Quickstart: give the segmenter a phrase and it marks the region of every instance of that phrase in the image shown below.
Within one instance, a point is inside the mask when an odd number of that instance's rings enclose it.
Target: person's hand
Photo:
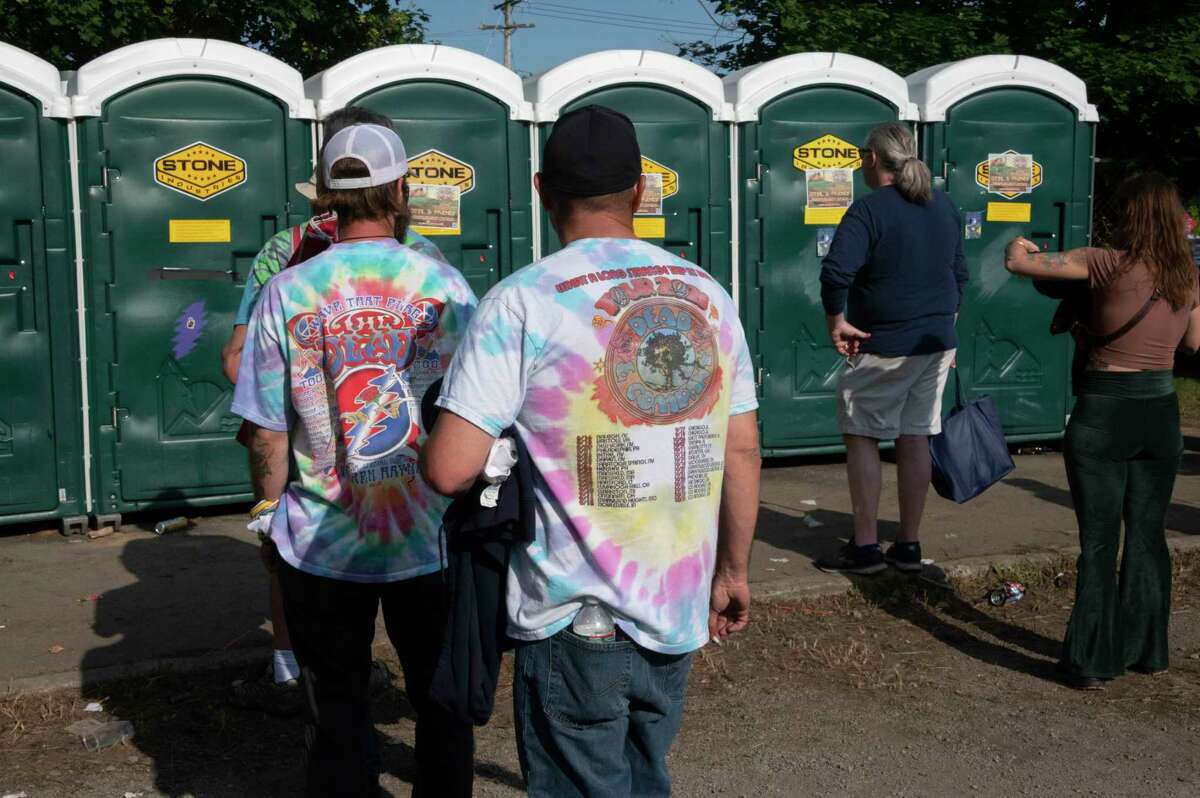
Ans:
[[[858,329],[847,322],[843,315],[831,319],[829,326],[830,337],[835,348],[839,354],[847,357],[858,354],[863,342],[869,339],[872,335]]]
[[[1031,255],[1040,252],[1040,248],[1033,242],[1019,235],[1010,242],[1006,248],[1005,257],[1005,263],[1007,268],[1012,271],[1011,264],[1023,255]]]
[[[721,642],[732,633],[742,631],[748,626],[750,618],[750,589],[745,579],[733,579],[717,574],[713,580],[710,604],[709,625],[710,638]]]
[[[259,552],[261,560],[268,573],[274,574],[276,572],[279,560],[279,555],[276,547],[273,541],[268,539],[261,542]]]

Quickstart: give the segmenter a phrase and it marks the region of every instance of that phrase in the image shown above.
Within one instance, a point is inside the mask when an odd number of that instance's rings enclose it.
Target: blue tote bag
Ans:
[[[994,403],[988,396],[981,396],[968,404],[964,404],[958,368],[954,368],[956,399],[955,407],[943,421],[942,432],[930,439],[930,448],[932,459],[932,483],[938,495],[962,504],[980,494],[1013,471],[1015,465],[1010,455]]]

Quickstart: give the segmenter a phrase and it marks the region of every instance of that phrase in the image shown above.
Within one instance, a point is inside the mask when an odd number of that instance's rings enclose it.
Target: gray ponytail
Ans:
[[[865,143],[865,147],[875,153],[883,170],[891,173],[895,179],[895,185],[905,199],[911,202],[925,204],[932,196],[930,169],[917,156],[915,138],[907,126],[898,122],[890,122],[878,126],[871,131]]]

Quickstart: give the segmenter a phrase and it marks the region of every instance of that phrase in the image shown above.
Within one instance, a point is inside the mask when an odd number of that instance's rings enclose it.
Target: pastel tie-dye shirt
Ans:
[[[587,597],[608,606],[621,628],[640,645],[664,653],[686,653],[706,643],[711,580],[715,560],[725,441],[729,417],[758,408],[750,358],[736,310],[727,292],[699,267],[638,239],[584,239],[508,277],[485,295],[449,371],[438,404],[496,437],[514,423],[544,480],[537,486],[538,518],[536,542],[511,554],[508,587],[509,634],[518,639],[544,639],[567,627]]]
[[[249,323],[232,409],[243,418],[266,429],[291,432],[291,476],[270,532],[282,558],[295,568],[317,575],[359,582],[392,582],[440,570],[439,527],[449,501],[436,494],[417,473],[417,455],[426,435],[420,419],[420,399],[430,384],[444,375],[477,303],[471,289],[458,271],[390,240],[334,244],[328,250],[275,276],[266,285]]]
[[[268,239],[253,261],[246,281],[234,324],[239,326],[248,324],[256,302],[262,288],[270,278],[286,268],[305,234],[316,237],[323,236],[333,243],[320,222],[331,219],[336,230],[336,218],[332,213],[322,217],[315,217],[304,224],[281,231]],[[446,262],[445,257],[431,240],[409,228],[406,232],[404,245],[438,261]]]

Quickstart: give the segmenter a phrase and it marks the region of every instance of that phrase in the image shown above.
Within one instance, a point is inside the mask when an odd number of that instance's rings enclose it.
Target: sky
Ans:
[[[678,51],[672,42],[702,40],[724,42],[736,36],[720,29],[704,11],[716,5],[710,0],[523,0],[514,10],[514,23],[532,23],[537,27],[515,31],[513,38],[513,67],[524,74],[541,72],[579,55],[606,49],[654,49],[674,54]],[[499,61],[503,59],[502,33],[480,31],[480,24],[502,24],[501,12],[492,9],[500,0],[413,0],[413,4],[428,12],[427,41],[434,41],[479,53]]]

